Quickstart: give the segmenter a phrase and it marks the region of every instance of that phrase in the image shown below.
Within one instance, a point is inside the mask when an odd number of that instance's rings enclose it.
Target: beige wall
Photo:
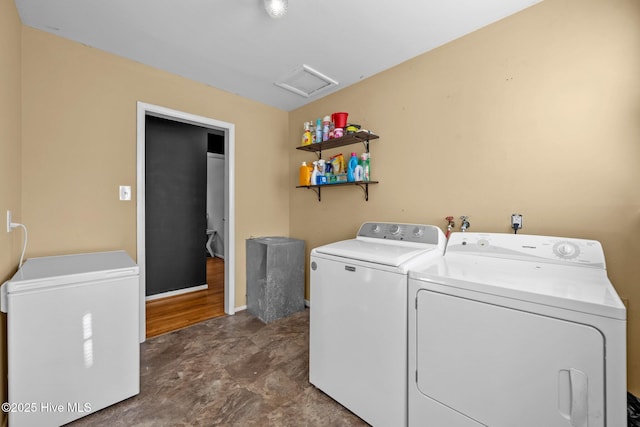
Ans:
[[[12,209],[16,219],[29,225],[29,256],[122,248],[136,256],[136,202],[118,202],[117,186],[136,182],[135,127],[137,100],[236,124],[236,305],[245,304],[245,239],[253,235],[288,235],[306,240],[307,248],[351,236],[362,221],[377,220],[430,223],[445,226],[444,216],[470,215],[471,230],[508,232],[510,213],[523,213],[525,233],[562,235],[598,239],[604,244],[611,280],[629,304],[629,389],[640,396],[640,289],[635,281],[640,272],[640,197],[635,184],[640,181],[640,79],[640,3],[636,0],[547,0],[527,10],[289,114],[216,89],[20,25],[12,0],[0,0],[0,199],[3,210]],[[325,190],[320,204],[311,191],[296,189],[298,163],[314,157],[293,149],[299,142],[302,122],[335,111],[349,111],[351,121],[359,122],[382,136],[372,143],[372,175],[381,183],[370,188],[370,202],[365,202],[360,189],[349,187]],[[15,271],[22,237],[18,233],[0,233],[0,276],[7,278]],[[288,157],[291,171],[279,167]]]
[[[289,231],[288,171],[279,166],[286,160],[287,113],[123,58],[27,27],[22,28],[23,127],[22,207],[24,221],[29,227],[28,257],[88,251],[123,249],[136,258],[136,201],[124,202],[118,200],[118,185],[131,185],[136,195],[136,102],[140,101],[235,124],[236,174],[235,194],[236,198],[236,306],[245,305],[245,239],[253,235],[287,235]]]
[[[7,234],[4,224],[6,211],[11,210],[15,221],[22,221],[21,198],[21,95],[21,25],[13,0],[0,0],[0,164],[0,214],[3,226],[0,230],[0,283],[9,278],[15,271],[19,260],[23,231],[19,230]],[[0,317],[0,370],[4,373],[2,377],[6,379],[6,317],[3,313]],[[6,381],[2,381],[0,389],[0,401],[6,402]],[[0,416],[0,424],[6,424],[6,417],[3,412]]]
[[[12,0],[0,0],[0,95],[0,152],[0,214],[3,226],[0,230],[0,281],[8,278],[15,272],[19,259],[19,249],[21,249],[22,237],[20,230],[7,234],[5,226],[6,211],[11,210],[13,214],[13,221],[22,221],[21,210],[21,105],[21,67],[20,63],[21,25],[16,9]]]
[[[546,0],[538,5],[293,112],[289,116],[290,150],[291,236],[306,240],[309,248],[335,240],[352,237],[363,220],[428,223],[446,227],[445,216],[470,215],[471,231],[509,232],[511,213],[524,214],[524,233],[587,238],[602,241],[607,259],[609,276],[622,297],[628,299],[629,389],[640,395],[640,190],[640,3],[636,0]],[[313,155],[293,149],[299,142],[303,122],[334,111],[349,111],[351,122],[360,123],[382,136],[372,143],[372,177],[381,183],[370,187],[370,199],[367,203],[357,187],[325,189],[319,204],[311,191],[295,188],[299,162],[313,160]],[[341,152],[349,154],[351,146],[330,151],[327,156]],[[354,146],[359,153],[363,146]]]

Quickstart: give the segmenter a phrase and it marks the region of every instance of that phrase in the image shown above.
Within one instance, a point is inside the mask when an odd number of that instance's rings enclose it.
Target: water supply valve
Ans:
[[[448,240],[450,234],[451,234],[452,229],[455,227],[454,217],[452,216],[449,216],[445,217],[445,219],[448,223],[447,227],[447,231],[445,236]]]
[[[464,232],[470,227],[470,224],[468,220],[469,217],[467,216],[460,216],[461,224],[461,231]]]

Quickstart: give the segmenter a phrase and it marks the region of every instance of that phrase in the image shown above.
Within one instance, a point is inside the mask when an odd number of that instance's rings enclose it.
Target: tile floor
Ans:
[[[320,426],[368,426],[364,422],[313,386],[308,381],[308,347],[309,313],[308,309],[266,325],[245,311],[229,316],[214,319],[150,339],[141,345],[141,394],[68,424],[73,427],[88,426]]]

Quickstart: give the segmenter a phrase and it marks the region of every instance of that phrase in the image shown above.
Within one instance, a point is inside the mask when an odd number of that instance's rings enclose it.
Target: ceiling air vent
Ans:
[[[339,84],[338,82],[306,65],[302,65],[284,78],[276,82],[275,85],[299,95],[307,98],[320,91]]]

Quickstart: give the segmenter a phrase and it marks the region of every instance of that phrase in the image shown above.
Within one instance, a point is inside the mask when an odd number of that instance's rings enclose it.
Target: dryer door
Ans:
[[[529,427],[604,426],[604,338],[598,330],[589,326],[518,310],[439,293],[423,289],[418,291],[417,298],[416,332],[417,388],[424,395],[482,424],[493,427]]]

